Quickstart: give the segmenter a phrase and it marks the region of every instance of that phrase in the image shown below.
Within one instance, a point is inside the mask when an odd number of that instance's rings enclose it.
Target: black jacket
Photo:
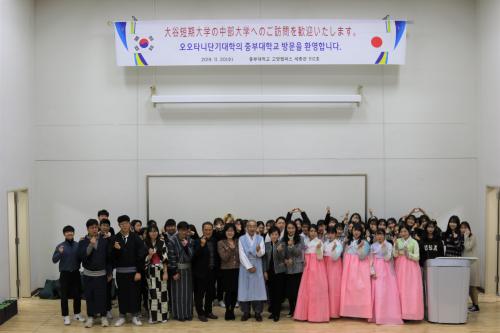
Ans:
[[[111,244],[113,251],[114,266],[118,268],[119,267],[136,267],[137,271],[140,272],[144,270],[145,261],[146,253],[146,247],[143,241],[136,233],[130,232],[126,244],[123,235],[119,232],[114,236],[114,240],[113,244]],[[114,242],[119,242],[121,249],[119,250],[114,248]]]
[[[201,243],[201,238],[194,241],[193,251],[192,268],[194,277],[202,278],[206,277],[211,272],[209,267],[210,259],[210,255],[209,246],[211,245],[213,249],[214,262],[214,266],[211,271],[217,270],[220,266],[220,258],[218,254],[217,247],[217,240],[213,235],[202,248]]]
[[[109,245],[108,240],[99,235],[97,245],[97,249],[92,249],[91,253],[87,255],[87,249],[90,243],[90,239],[86,237],[79,241],[78,248],[78,256],[81,261],[84,268],[93,271],[107,270],[106,271],[108,275],[112,273],[112,264],[110,253],[110,249]]]

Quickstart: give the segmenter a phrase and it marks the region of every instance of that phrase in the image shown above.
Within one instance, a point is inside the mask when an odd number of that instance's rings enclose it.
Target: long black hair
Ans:
[[[440,240],[441,236],[439,230],[437,226],[437,222],[433,220],[429,220],[426,225],[425,229],[423,230],[425,231],[424,235],[424,239],[428,240],[429,238],[428,234],[427,229],[429,226],[433,226],[434,228],[433,234],[432,237],[433,240]]]
[[[191,236],[188,236],[192,239],[195,240],[200,239],[200,238],[195,225],[191,224],[189,224],[189,231],[193,232],[195,233]]]
[[[293,237],[293,243],[296,244],[300,243],[301,242],[301,238],[299,233],[297,225],[293,222],[289,221],[290,222],[287,222],[284,232],[283,241],[286,244],[288,244],[289,238],[287,230],[289,225],[292,225],[295,229],[295,233]]]
[[[455,223],[456,225],[456,227],[455,232],[460,235],[460,230],[459,232],[460,224],[460,219],[458,216],[454,215],[449,218],[449,219],[445,233],[447,236],[451,235],[453,231],[452,231],[450,227],[450,223]]]
[[[356,230],[360,231],[361,234],[359,238],[359,241],[364,240],[365,235],[362,224],[361,223],[357,223],[353,225],[352,231],[353,232],[349,233],[348,240],[348,245],[350,245],[354,239],[354,231]]]
[[[161,253],[162,251],[163,246],[163,242],[160,238],[160,233],[158,228],[157,225],[152,224],[148,228],[147,226],[147,230],[145,238],[145,243],[148,249],[151,248],[155,248],[157,253]],[[150,237],[149,233],[153,231],[156,231],[158,234],[155,245],[153,245],[152,240]]]

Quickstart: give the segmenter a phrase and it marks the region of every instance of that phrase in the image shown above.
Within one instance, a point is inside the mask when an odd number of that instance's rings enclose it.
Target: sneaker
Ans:
[[[150,324],[154,324],[157,322],[154,322],[152,318],[149,318],[148,323]]]
[[[80,321],[81,322],[85,322],[85,318],[80,314],[75,314],[74,316],[74,320]]]
[[[101,326],[103,327],[107,327],[109,326],[109,322],[107,318],[108,317],[101,317]]]
[[[239,302],[236,302],[235,308],[239,308]]]
[[[112,320],[113,318],[112,312],[111,311],[107,311],[107,312],[106,316],[108,320]]]
[[[125,324],[126,321],[125,318],[121,317],[115,322],[115,327],[119,327]]]
[[[478,305],[476,305],[472,306],[469,310],[469,312],[479,312],[480,310]]]
[[[65,316],[63,317],[64,323],[64,325],[70,325],[71,323],[70,317],[69,316]]]
[[[141,326],[143,325],[139,318],[134,316],[132,319],[132,323],[136,326]]]
[[[93,319],[92,317],[88,317],[85,324],[85,328],[92,328],[93,326]]]
[[[226,307],[224,302],[222,299],[219,303],[219,306],[223,308],[225,308]]]
[[[162,320],[161,323],[167,323],[169,321],[167,320]]]

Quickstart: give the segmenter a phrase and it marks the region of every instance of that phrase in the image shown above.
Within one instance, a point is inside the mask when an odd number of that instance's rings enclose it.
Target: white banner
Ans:
[[[266,20],[183,20],[114,22],[117,65],[122,66],[172,66],[195,65],[276,65],[319,64],[395,64],[400,65],[405,63],[406,37],[406,21],[390,20],[339,20],[270,19]]]

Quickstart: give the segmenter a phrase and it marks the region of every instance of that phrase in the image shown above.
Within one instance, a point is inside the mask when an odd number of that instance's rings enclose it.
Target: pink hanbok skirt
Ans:
[[[424,316],[424,310],[423,291],[421,269],[418,261],[413,261],[403,256],[395,258],[395,268],[399,293],[400,295],[402,319],[409,320],[423,320]]]
[[[341,294],[342,266],[342,259],[340,258],[335,261],[330,258],[332,257],[325,256],[324,259],[326,267],[328,286],[329,302],[330,318],[340,318],[340,303]]]
[[[372,288],[373,316],[368,320],[377,324],[392,325],[396,325],[403,324],[401,313],[401,307],[396,276],[392,261],[387,261],[382,258],[374,258],[373,263],[376,275],[371,284]]]
[[[343,267],[341,287],[340,316],[345,317],[365,318],[367,319],[371,318],[372,314],[371,278],[370,275],[370,263],[368,259],[360,260],[358,256],[356,255],[345,253],[343,260]]]
[[[328,322],[330,317],[328,293],[328,286],[326,270],[324,260],[318,260],[316,254],[305,254],[305,266],[299,289],[296,307],[294,314],[294,319],[296,320],[314,322]]]

